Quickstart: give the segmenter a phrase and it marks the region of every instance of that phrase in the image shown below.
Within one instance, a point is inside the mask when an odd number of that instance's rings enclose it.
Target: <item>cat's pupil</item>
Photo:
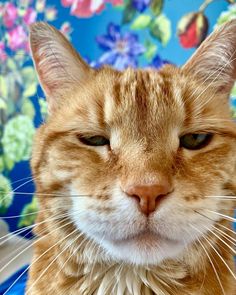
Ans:
[[[187,134],[181,137],[180,140],[180,146],[185,148],[188,149],[193,150],[200,149],[208,145],[213,135],[211,134],[205,134],[201,133],[203,134]]]
[[[108,139],[102,136],[94,136],[90,137],[79,137],[79,140],[84,144],[91,146],[100,146],[109,145],[110,143]]]

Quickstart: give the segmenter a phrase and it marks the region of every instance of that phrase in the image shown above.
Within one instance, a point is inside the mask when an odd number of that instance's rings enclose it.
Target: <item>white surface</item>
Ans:
[[[2,283],[14,273],[21,268],[27,264],[29,264],[32,258],[32,250],[31,241],[25,239],[18,236],[11,235],[6,237],[5,242],[1,237],[5,236],[9,232],[5,224],[0,220],[0,284]]]

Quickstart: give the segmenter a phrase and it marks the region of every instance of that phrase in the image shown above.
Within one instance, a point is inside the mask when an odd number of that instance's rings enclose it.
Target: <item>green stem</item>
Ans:
[[[214,1],[216,0],[205,0],[201,6],[200,5],[199,12],[204,12],[204,11],[209,5],[210,4]]]

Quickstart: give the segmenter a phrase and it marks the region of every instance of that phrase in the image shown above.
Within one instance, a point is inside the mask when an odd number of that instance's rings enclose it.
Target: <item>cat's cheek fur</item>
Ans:
[[[70,193],[72,197],[72,206],[70,210],[70,215],[75,224],[78,229],[104,249],[107,254],[104,258],[115,261],[122,261],[128,263],[139,265],[152,264],[159,264],[165,259],[177,257],[183,252],[185,248],[202,235],[199,233],[205,233],[220,216],[213,215],[212,219],[207,221],[204,217],[197,213],[193,214],[194,210],[199,210],[202,206],[202,202],[198,205],[189,204],[178,194],[174,195],[161,205],[159,209],[148,219],[138,210],[137,202],[122,192],[118,184],[114,184],[109,200],[104,201],[95,199],[91,196],[87,196],[76,198],[72,196],[81,195],[85,193],[78,190],[79,184],[77,180],[76,185],[70,187]],[[204,203],[205,207],[217,210],[217,203],[206,199]],[[197,227],[199,231],[192,235],[193,230],[192,226]]]
[[[143,232],[147,230],[147,220],[145,216],[139,212],[136,202],[133,199],[129,198],[117,187],[113,192],[111,199],[106,205],[115,208],[111,210],[110,214],[105,211],[103,213],[98,211],[99,205],[93,206],[95,202],[92,198],[82,198],[78,199],[72,197],[72,207],[70,211],[70,215],[75,224],[78,229],[94,241],[105,250],[107,255],[104,256],[104,260],[108,260],[122,262],[139,265],[153,264],[157,264],[164,260],[164,259],[174,257],[182,251],[184,247],[184,243],[162,238],[158,239],[158,235],[148,234],[143,235]],[[71,188],[71,193],[75,194],[79,192]],[[140,237],[137,236],[141,233]]]

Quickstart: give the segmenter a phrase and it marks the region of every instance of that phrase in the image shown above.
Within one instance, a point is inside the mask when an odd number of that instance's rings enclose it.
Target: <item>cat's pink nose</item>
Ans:
[[[163,181],[160,183],[150,184],[136,185],[132,185],[128,187],[128,188],[124,190],[127,195],[134,198],[138,201],[141,212],[142,212],[146,215],[148,215],[156,210],[156,208],[162,199],[166,196],[171,192],[173,191],[171,186],[169,182],[167,181]]]

